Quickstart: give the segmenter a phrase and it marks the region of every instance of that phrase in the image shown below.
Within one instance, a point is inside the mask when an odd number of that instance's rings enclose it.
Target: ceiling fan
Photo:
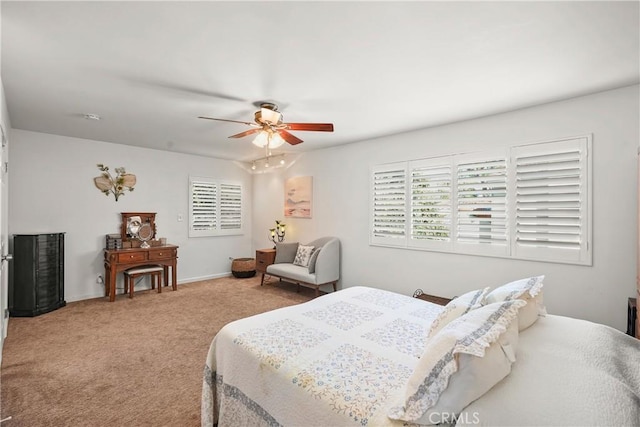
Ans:
[[[275,103],[263,102],[259,104],[260,110],[256,111],[254,115],[255,123],[249,122],[200,116],[197,118],[212,120],[245,124],[254,128],[234,135],[229,136],[229,138],[241,138],[253,134],[258,134],[252,143],[260,147],[277,148],[285,142],[294,145],[304,142],[289,132],[289,130],[298,131],[312,131],[333,132],[333,123],[284,123],[282,113],[278,111],[278,107]]]

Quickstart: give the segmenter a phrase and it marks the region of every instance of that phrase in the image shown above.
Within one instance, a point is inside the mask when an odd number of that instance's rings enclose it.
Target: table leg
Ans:
[[[177,263],[174,261],[171,268],[172,272],[172,287],[174,291],[177,290],[177,268]]]
[[[109,267],[106,263],[104,266],[105,271],[104,280],[104,287],[105,297],[109,297],[110,272]]]
[[[168,275],[169,271],[169,266],[167,265],[163,265],[163,276],[164,286],[168,286],[169,284],[169,279]]]
[[[111,302],[115,301],[116,287],[116,272],[115,272],[113,267],[111,267],[109,273],[108,272],[109,280],[109,294],[110,302]]]

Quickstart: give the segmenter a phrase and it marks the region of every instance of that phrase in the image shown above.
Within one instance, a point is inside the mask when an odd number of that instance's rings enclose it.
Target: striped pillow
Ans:
[[[490,288],[486,288],[472,291],[464,294],[451,300],[433,321],[427,334],[427,339],[433,337],[439,331],[452,321],[463,315],[473,309],[479,308],[484,304],[486,295]]]
[[[495,289],[486,296],[486,302],[491,303],[519,299],[526,301],[528,303],[518,312],[518,326],[520,332],[532,325],[539,318],[537,317],[546,315],[546,310],[544,306],[542,288],[545,275],[541,275],[511,282]]]
[[[516,340],[511,333],[517,335],[516,327],[512,327],[509,334],[504,334],[514,322],[520,308],[526,304],[523,300],[512,300],[491,304],[472,310],[451,322],[428,341],[421,357],[406,385],[403,400],[399,405],[391,408],[388,414],[389,418],[429,425],[441,422],[440,416],[457,414],[471,402],[479,397],[504,378],[510,371],[511,364],[514,360]],[[454,384],[457,389],[449,391],[445,408],[440,408],[436,406],[450,384]],[[458,371],[466,373],[462,381],[453,381],[452,377]],[[470,369],[475,371],[469,375],[466,363],[473,363]]]

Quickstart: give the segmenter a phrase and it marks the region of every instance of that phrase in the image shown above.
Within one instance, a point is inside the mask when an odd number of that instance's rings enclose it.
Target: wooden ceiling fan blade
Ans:
[[[292,145],[296,145],[303,142],[303,140],[302,140],[290,133],[285,130],[277,130],[278,134],[287,142]]]
[[[227,138],[241,138],[245,136],[260,132],[263,129],[257,128],[256,129],[252,129],[233,135],[232,135]]]
[[[197,118],[203,119],[228,122],[245,124],[251,126],[257,126],[257,124],[252,122],[240,121],[228,119],[215,118],[209,117],[200,116]]]
[[[287,130],[306,131],[316,131],[333,132],[334,128],[332,123],[284,123],[284,125]]]

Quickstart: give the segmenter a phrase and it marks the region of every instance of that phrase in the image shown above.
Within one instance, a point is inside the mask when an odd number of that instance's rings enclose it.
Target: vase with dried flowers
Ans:
[[[114,177],[109,171],[109,167],[102,164],[97,164],[97,166],[102,172],[101,176],[94,178],[95,186],[107,196],[111,193],[115,196],[115,200],[118,201],[119,196],[124,195],[124,190],[133,191],[136,183],[136,175],[127,173],[126,172],[124,167],[115,168],[116,175]]]

